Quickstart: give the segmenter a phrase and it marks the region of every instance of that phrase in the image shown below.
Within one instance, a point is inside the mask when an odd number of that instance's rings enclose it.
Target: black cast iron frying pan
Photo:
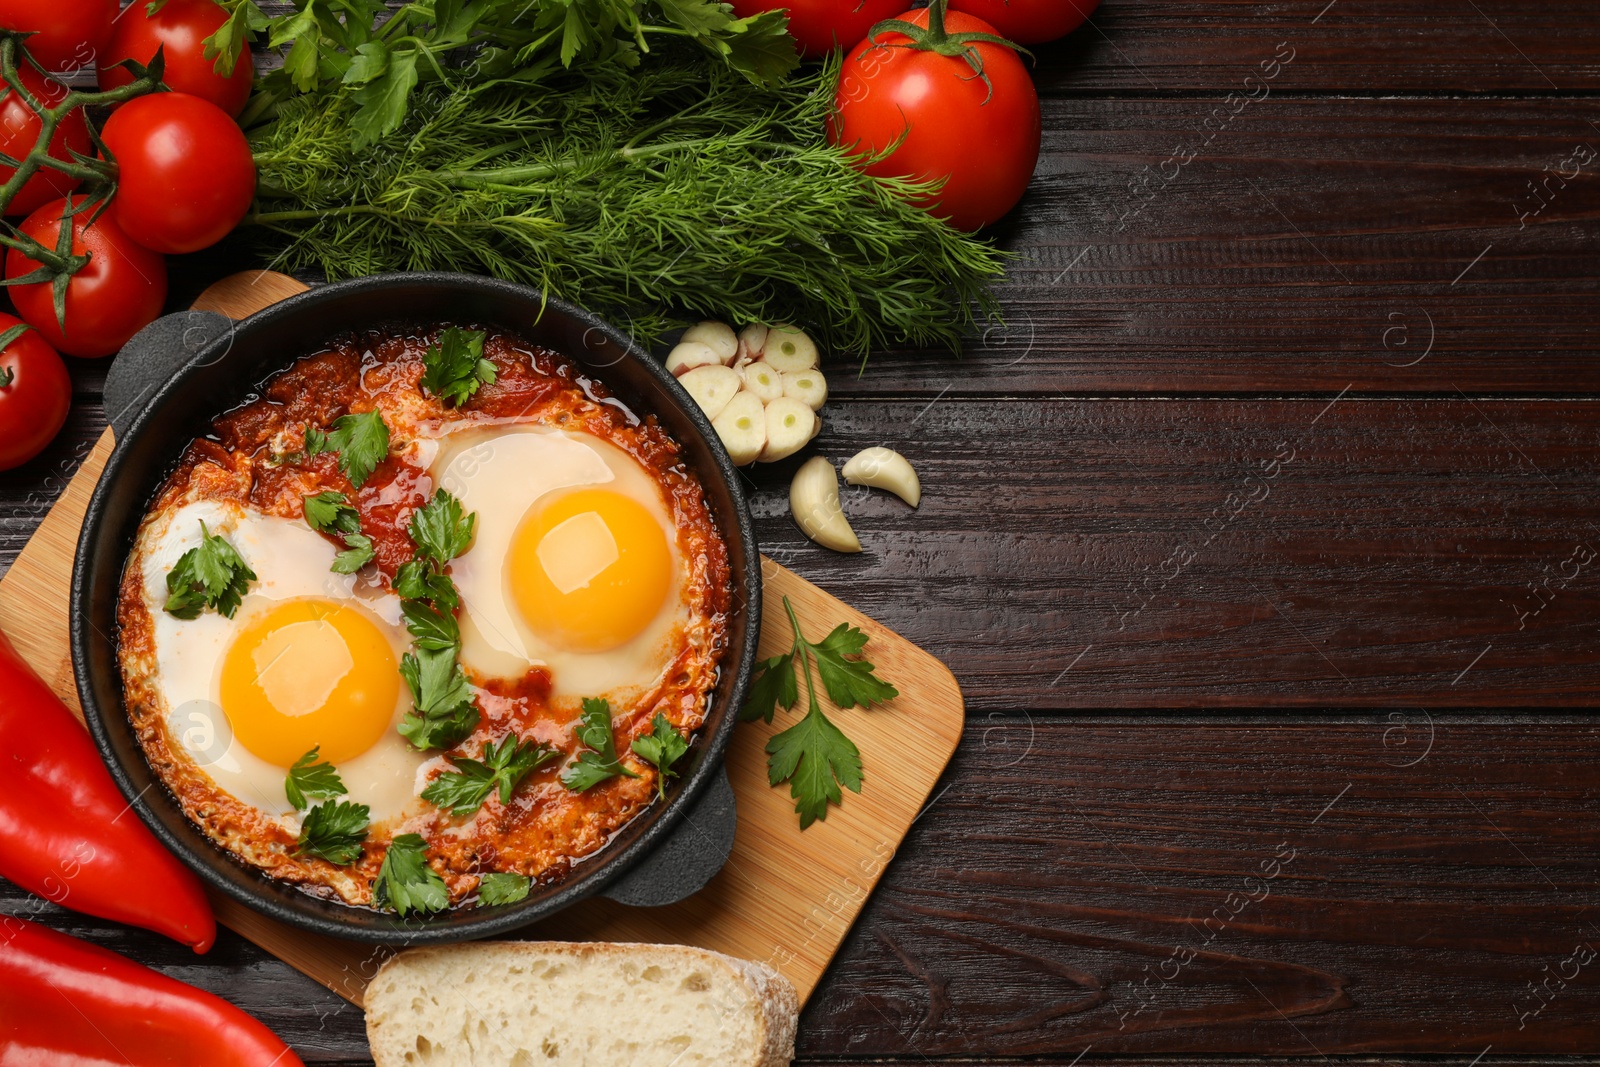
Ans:
[[[404,272],[338,283],[296,295],[238,323],[209,312],[182,312],[157,321],[128,343],[106,381],[106,405],[117,443],[89,507],[79,542],[71,592],[71,640],[76,682],[90,731],[118,786],[150,829],[207,882],[249,907],[306,930],[364,942],[397,945],[449,942],[507,933],[598,893],[637,907],[672,903],[698,890],[724,865],[732,845],[735,805],[722,763],[752,671],[760,629],[761,564],[738,474],[703,414],[668,372],[622,333],[597,317],[524,286],[471,275]],[[634,819],[604,850],[576,865],[567,877],[515,904],[406,920],[321,899],[264,876],[230,857],[185,818],[176,799],[150,769],[125,712],[115,644],[117,590],[138,523],[155,492],[190,440],[209,433],[211,420],[252,396],[264,380],[348,330],[434,322],[488,323],[569,356],[639,414],[654,414],[680,446],[704,485],[712,513],[729,547],[733,581],[728,650],[704,729],[663,804]]]

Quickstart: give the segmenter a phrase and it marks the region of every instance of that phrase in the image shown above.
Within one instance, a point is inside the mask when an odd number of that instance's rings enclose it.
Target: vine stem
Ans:
[[[103,195],[98,192],[89,198],[92,202],[107,198],[116,180],[116,163],[91,129],[91,138],[107,158],[97,161],[62,161],[49,156],[49,147],[62,121],[76,109],[117,104],[158,90],[163,60],[162,53],[128,85],[100,93],[71,90],[53,107],[47,107],[23,84],[18,63],[19,54],[42,75],[48,77],[21,45],[22,35],[5,31],[0,37],[0,78],[38,118],[41,125],[33,147],[8,179],[0,186],[0,213],[43,166],[106,188]],[[0,245],[20,252],[57,274],[74,274],[88,263],[88,256],[71,254],[71,225],[64,219],[60,228],[64,237],[53,250],[8,225],[0,230]]]

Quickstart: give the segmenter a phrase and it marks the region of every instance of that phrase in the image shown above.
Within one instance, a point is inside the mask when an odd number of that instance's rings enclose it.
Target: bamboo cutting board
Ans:
[[[727,755],[727,768],[739,810],[734,848],[725,869],[704,889],[684,902],[660,908],[633,908],[603,899],[588,900],[529,929],[526,936],[549,939],[635,941],[690,944],[772,964],[794,982],[804,1002],[813,989],[955,750],[963,729],[964,705],[953,675],[936,658],[772,561],[762,559],[766,604],[759,655],[769,657],[786,651],[792,638],[781,605],[787,595],[808,635],[819,636],[844,621],[869,634],[868,656],[900,691],[899,698],[874,710],[838,710],[821,697],[831,718],[859,745],[867,775],[862,791],[802,833],[786,789],[767,785],[764,745],[787,721],[739,725]],[[73,555],[86,507],[114,443],[108,428],[0,584],[0,629],[81,718],[72,676],[67,614]],[[220,921],[356,1004],[388,951],[315,935],[272,921],[215,892],[211,897]],[[194,307],[241,318],[305,288],[292,278],[267,271],[227,277],[203,293]]]

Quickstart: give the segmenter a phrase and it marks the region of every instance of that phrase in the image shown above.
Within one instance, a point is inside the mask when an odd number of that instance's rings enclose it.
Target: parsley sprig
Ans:
[[[209,606],[230,620],[237,611],[249,586],[257,577],[231,543],[219,535],[212,535],[201,520],[202,539],[200,544],[184,553],[167,576],[168,598],[163,609],[184,621],[195,619]]]
[[[390,432],[379,411],[375,410],[360,414],[347,414],[335,420],[330,431],[308,426],[305,435],[305,455],[310,456],[331,452],[338,453],[338,465],[354,487],[360,488],[389,453]]]
[[[397,836],[390,842],[378,875],[373,884],[374,903],[379,907],[392,910],[402,917],[414,912],[432,913],[442,910],[449,905],[449,894],[442,877],[427,864],[425,840],[415,833]]]
[[[565,786],[576,792],[582,792],[613,777],[622,776],[637,778],[638,774],[627,768],[617,757],[608,700],[588,698],[583,701],[577,738],[588,750],[581,753],[561,770],[560,779]]]
[[[367,805],[335,800],[312,807],[304,816],[296,852],[301,855],[318,857],[340,866],[349,866],[360,858],[370,823],[370,810]]]
[[[482,876],[478,888],[480,903],[490,906],[515,903],[527,898],[533,881],[525,875],[505,872],[494,872]]]
[[[453,612],[459,605],[459,595],[443,567],[471,545],[476,521],[449,492],[441,490],[412,515],[408,528],[417,556],[400,567],[393,586],[402,599],[402,611],[415,648],[403,657],[399,669],[411,692],[413,706],[397,729],[419,750],[450,748],[467,738],[481,718],[468,681],[459,663],[460,633]]]
[[[353,574],[376,557],[372,540],[361,532],[358,510],[350,505],[344,494],[329,490],[304,499],[304,514],[307,524],[319,532],[340,535],[347,549],[337,555],[331,569],[334,573]]]
[[[674,727],[661,712],[657,712],[653,719],[651,733],[636,737],[631,745],[632,751],[642,759],[656,767],[658,771],[658,793],[661,798],[665,798],[666,779],[676,774],[669,768],[688,751],[689,743],[687,738]]]
[[[320,745],[314,747],[297,760],[291,768],[285,782],[286,799],[298,810],[306,809],[309,798],[327,800],[347,794],[347,790],[331,762],[319,761]]]
[[[457,770],[441,774],[422,791],[422,798],[458,817],[468,816],[476,812],[494,791],[498,788],[502,805],[509,804],[514,791],[528,775],[558,756],[555,749],[539,741],[523,741],[509,733],[498,745],[485,743],[478,760],[459,757],[452,759]]]
[[[778,704],[792,710],[799,698],[794,668],[796,657],[800,660],[808,698],[808,712],[798,724],[772,737],[766,746],[770,784],[776,786],[788,781],[802,830],[826,818],[828,806],[842,803],[841,785],[859,794],[863,778],[860,750],[823,712],[817,697],[811,669],[814,664],[832,703],[842,709],[875,704],[899,695],[894,686],[876,676],[872,663],[858,657],[868,641],[865,632],[842,623],[819,642],[806,641],[789,598],[782,598],[793,629],[794,644],[789,652],[758,663],[760,672],[741,711],[741,720],[772,722]]]
[[[493,384],[497,378],[496,366],[483,355],[486,332],[466,330],[453,326],[442,330],[438,344],[429,345],[424,355],[424,370],[420,384],[427,392],[440,398],[447,406],[458,407],[472,397],[482,384]]]

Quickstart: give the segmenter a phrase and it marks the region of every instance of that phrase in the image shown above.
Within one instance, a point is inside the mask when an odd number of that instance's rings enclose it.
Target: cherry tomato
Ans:
[[[903,0],[732,0],[735,13],[739,18],[747,18],[766,10],[787,9],[789,17],[788,31],[799,44],[805,58],[820,58],[836,48],[850,48],[863,39],[874,24],[897,15],[903,9]]]
[[[974,230],[998,220],[1016,204],[1025,191],[1038,158],[1041,140],[1040,108],[1036,90],[1020,58],[1011,48],[984,42],[973,42],[985,74],[979,78],[963,57],[908,47],[908,36],[887,32],[877,42],[863,41],[844,62],[830,126],[831,142],[870,156],[886,151],[905,138],[887,157],[864,167],[872,176],[947,179],[941,191],[918,202],[959,229]],[[993,27],[967,14],[947,13],[944,25],[949,34],[994,33]],[[929,11],[923,8],[897,17],[920,27],[929,26]]]
[[[27,329],[0,352],[0,470],[10,470],[30,460],[44,449],[64,425],[70,405],[71,381],[62,359],[33,329]],[[0,335],[22,324],[18,318],[0,313]]]
[[[949,0],[949,8],[973,15],[992,25],[1001,36],[1020,44],[1035,44],[1056,40],[1082,25],[1099,5],[1100,0]]]
[[[84,67],[92,67],[105,50],[109,41],[111,22],[117,16],[118,0],[0,0],[0,28],[36,31],[26,42],[27,49],[43,68],[54,73],[64,73]]]
[[[37,143],[41,128],[41,120],[14,90],[0,81],[0,148],[0,152],[18,161],[31,152]],[[6,215],[28,215],[50,200],[62,197],[77,187],[80,180],[49,168],[42,168],[20,188],[6,209]],[[71,162],[69,148],[87,156],[93,153],[82,109],[70,111],[58,124],[49,147],[49,156]],[[62,83],[40,74],[28,64],[19,65],[20,80],[31,95],[47,107],[53,107],[64,99],[69,90]],[[16,169],[0,165],[0,183],[10,179]]]
[[[60,352],[81,357],[98,357],[114,354],[135,333],[160,315],[167,292],[167,273],[164,258],[134,242],[121,229],[109,210],[89,226],[92,208],[72,216],[74,254],[90,254],[89,263],[69,280],[65,301],[66,332],[64,336],[56,318],[50,281],[11,286],[10,293],[17,312]],[[54,249],[67,202],[63,199],[45,205],[21,223],[20,231],[47,247]],[[4,277],[14,279],[34,271],[40,264],[15,249],[7,251]],[[73,201],[80,205],[86,198],[79,196]]]
[[[196,251],[213,245],[234,228],[248,211],[254,194],[256,174],[249,144],[233,119],[205,99],[181,93],[159,93],[130,100],[116,111],[105,124],[101,138],[119,165],[119,186],[111,208],[126,235],[152,251],[176,254]]]
[[[214,70],[215,60],[204,57],[204,40],[226,21],[229,15],[212,0],[169,0],[155,16],[149,16],[146,2],[132,2],[113,23],[111,41],[104,59],[99,64],[99,87],[105,91],[133,81],[130,71],[113,65],[129,58],[147,66],[159,48],[164,48],[164,82],[172,91],[201,96],[234,117],[240,114],[252,89],[253,69],[247,48],[241,43],[231,76],[223,77]]]

